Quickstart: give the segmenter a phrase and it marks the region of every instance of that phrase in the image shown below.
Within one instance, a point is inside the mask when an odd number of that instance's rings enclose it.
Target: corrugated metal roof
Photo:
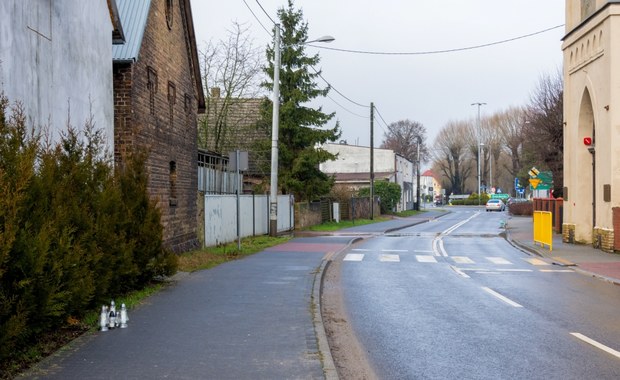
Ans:
[[[133,61],[137,60],[142,42],[143,37],[150,8],[151,0],[117,0],[118,10],[122,25],[123,30],[125,34],[125,45],[112,45],[113,53],[113,61]]]

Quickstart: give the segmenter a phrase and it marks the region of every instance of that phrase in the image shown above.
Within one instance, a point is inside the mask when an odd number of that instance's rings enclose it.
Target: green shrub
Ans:
[[[401,189],[398,184],[385,181],[374,181],[374,195],[380,197],[380,206],[382,214],[386,214],[394,211],[397,204],[400,199],[401,195]],[[361,188],[358,195],[361,197],[370,197],[370,188]]]
[[[146,191],[148,178],[145,166],[146,153],[131,154],[125,161],[125,165],[114,170],[111,162],[105,154],[103,136],[88,123],[82,136],[70,126],[57,144],[44,144],[38,136],[27,132],[24,112],[19,105],[12,107],[8,118],[8,100],[0,93],[0,231],[0,340],[0,363],[13,353],[28,346],[38,335],[65,325],[68,320],[79,320],[88,311],[128,291],[141,288],[155,278],[172,274],[176,269],[176,256],[163,247],[160,213]]]

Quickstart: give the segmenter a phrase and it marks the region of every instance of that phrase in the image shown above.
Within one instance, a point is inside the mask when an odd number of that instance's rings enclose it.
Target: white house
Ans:
[[[370,186],[370,148],[366,147],[343,144],[324,144],[321,148],[333,154],[338,154],[338,158],[334,161],[330,161],[320,164],[320,170],[325,173],[334,175],[337,186],[345,187],[355,192],[361,188]],[[388,149],[375,149],[373,151],[373,169],[375,181],[383,180],[396,183],[401,187],[401,199],[397,206],[397,211],[413,209],[415,198],[415,182],[414,163]]]

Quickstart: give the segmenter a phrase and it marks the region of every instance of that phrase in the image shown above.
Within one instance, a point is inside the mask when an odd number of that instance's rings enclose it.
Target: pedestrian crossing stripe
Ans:
[[[469,257],[459,256],[452,256],[451,258],[453,259],[455,263],[460,264],[474,264],[475,262],[471,259]]]
[[[351,254],[347,254],[343,260],[346,261],[362,261],[364,257],[364,254],[353,254],[349,253]]]
[[[529,258],[531,259],[526,259],[524,260],[532,265],[539,266],[545,266],[552,265],[540,259],[536,258]]]
[[[399,255],[387,254],[384,254],[380,255],[380,261],[383,262],[400,262],[400,257]]]
[[[434,256],[422,255],[416,255],[416,260],[421,263],[437,263],[437,261],[435,257]]]
[[[458,273],[463,273],[464,277],[469,277],[463,272],[492,273],[520,273],[534,272],[528,269],[497,269],[478,267],[459,267],[450,266]],[[465,256],[449,256],[448,259],[452,259],[457,264],[463,265],[472,264],[476,264],[476,262],[470,258]],[[384,254],[379,255],[379,262],[401,262],[399,254]],[[366,254],[356,253],[348,253],[343,259],[343,261],[360,262],[364,260]],[[415,255],[416,261],[420,263],[438,263],[436,256],[430,255]],[[509,260],[499,257],[485,257],[486,260],[497,265],[514,265]],[[538,271],[545,273],[574,273],[574,271],[569,269],[557,270],[541,269]],[[541,260],[535,259],[524,259],[528,263],[537,266],[551,265]]]
[[[494,264],[499,265],[511,265],[513,264],[509,261],[501,257],[486,257],[487,260]]]

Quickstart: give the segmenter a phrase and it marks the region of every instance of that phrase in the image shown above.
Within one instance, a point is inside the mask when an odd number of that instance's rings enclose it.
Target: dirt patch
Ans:
[[[348,320],[348,315],[344,305],[340,277],[341,260],[336,259],[327,266],[324,277],[321,301],[321,313],[332,356],[340,379],[345,380],[349,379],[372,380],[378,379],[368,360],[366,352],[359,342]]]

